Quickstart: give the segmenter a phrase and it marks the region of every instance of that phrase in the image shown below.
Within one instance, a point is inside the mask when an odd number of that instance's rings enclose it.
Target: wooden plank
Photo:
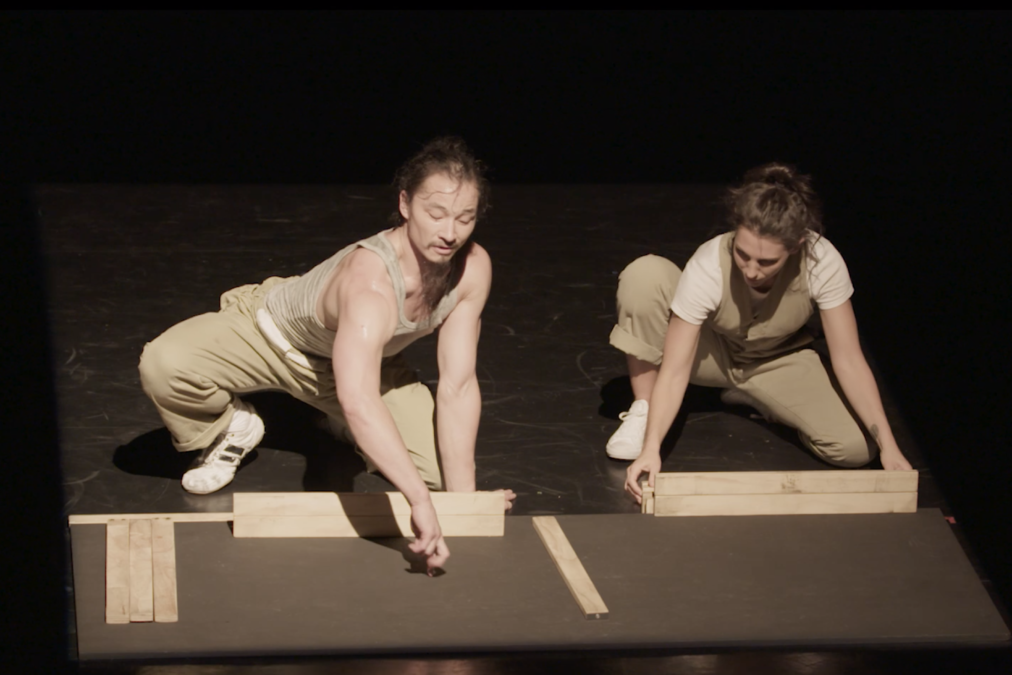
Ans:
[[[655,492],[656,496],[691,495],[754,494],[868,493],[916,492],[918,483],[918,471],[852,470],[827,470],[823,471],[782,472],[715,472],[693,473],[660,473],[655,478]]]
[[[365,537],[370,538],[385,537],[413,537],[409,515],[363,516],[332,515],[326,516],[287,516],[237,515],[233,527],[233,536],[239,538]],[[438,515],[444,537],[472,536],[503,536],[505,524],[503,512],[496,515]]]
[[[106,537],[106,623],[116,624],[129,623],[130,583],[130,568],[129,521],[112,520],[107,524]]]
[[[224,522],[231,521],[233,517],[232,512],[203,512],[199,513],[157,513],[135,514],[84,514],[68,516],[69,525],[104,524],[114,520],[125,520],[166,518],[174,522]]]
[[[363,516],[410,515],[410,504],[400,492],[376,493],[343,493],[321,492],[285,493],[260,492],[256,493],[234,493],[233,498],[233,511],[236,516],[331,516],[336,515]],[[430,496],[438,515],[496,515],[504,513],[504,499],[501,492],[477,492],[465,493],[433,492]]]
[[[401,493],[351,493],[309,492],[305,493],[234,493],[233,498],[234,516],[233,533],[236,538],[267,537],[413,537],[410,522],[410,505]],[[501,492],[447,493],[438,492],[431,495],[444,536],[504,536],[504,499]]]
[[[152,552],[151,539],[151,520],[136,519],[129,521],[129,559],[130,581],[130,622],[149,622],[153,620]]]
[[[554,516],[539,516],[532,519],[534,526],[554,563],[557,567],[570,591],[587,619],[604,619],[608,617],[608,610],[604,602]]]
[[[900,513],[911,513],[916,511],[917,493],[884,493],[821,494],[709,495],[661,496],[654,497],[654,513],[658,516],[696,516],[823,514]]]
[[[152,519],[152,561],[154,621],[160,623],[178,622],[177,580],[176,575],[176,560],[174,538],[174,522],[167,518]]]

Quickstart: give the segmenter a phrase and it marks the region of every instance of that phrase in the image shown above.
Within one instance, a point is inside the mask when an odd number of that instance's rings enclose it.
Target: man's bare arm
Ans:
[[[481,411],[481,396],[476,373],[477,349],[480,331],[481,314],[490,290],[492,271],[488,255],[480,246],[474,245],[469,255],[464,274],[458,287],[458,303],[440,329],[437,352],[440,375],[436,401],[437,430],[446,488],[450,491],[475,491],[475,446]],[[511,505],[513,493],[506,490],[506,508]]]
[[[443,564],[449,555],[433,508],[428,489],[413,463],[392,417],[380,395],[380,373],[383,349],[393,335],[397,320],[396,300],[383,262],[372,253],[360,251],[351,255],[347,265],[339,271],[328,291],[335,294],[339,317],[332,355],[337,395],[350,429],[361,449],[404,495],[412,506],[412,520],[418,537],[412,549],[427,556],[430,570]]]

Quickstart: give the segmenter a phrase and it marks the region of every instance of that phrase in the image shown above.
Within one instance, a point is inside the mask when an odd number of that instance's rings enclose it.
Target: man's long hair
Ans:
[[[490,206],[489,201],[490,185],[485,175],[486,165],[476,158],[463,140],[455,136],[444,136],[431,140],[416,154],[399,167],[394,176],[393,185],[398,196],[404,192],[410,200],[427,178],[435,174],[445,174],[458,183],[470,182],[474,184],[478,193],[476,220],[481,218]],[[457,251],[446,266],[423,267],[422,272],[424,309],[427,315],[434,311],[440,302],[459,282],[463,274],[472,244],[470,237]],[[396,208],[392,216],[396,226],[402,226],[405,221]]]

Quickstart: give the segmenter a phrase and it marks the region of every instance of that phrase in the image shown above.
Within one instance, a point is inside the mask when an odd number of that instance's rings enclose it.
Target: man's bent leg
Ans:
[[[382,395],[382,400],[390,411],[407,448],[412,461],[418,470],[421,477],[430,490],[443,490],[443,482],[438,461],[433,422],[434,402],[430,390],[421,381],[391,389]]]
[[[439,465],[434,426],[434,401],[429,388],[419,381],[415,372],[407,363],[401,354],[383,360],[381,374],[381,390],[382,400],[390,412],[419,474],[430,490],[443,490],[443,481]]]
[[[315,382],[290,368],[290,364],[268,344],[253,321],[255,305],[273,279],[258,286],[243,286],[222,295],[222,311],[196,316],[172,327],[145,347],[139,367],[143,389],[154,403],[172,437],[174,445],[181,451],[205,449],[200,467],[191,470],[183,477],[183,487],[200,495],[215,491],[230,482],[242,457],[259,444],[264,432],[262,421],[249,404],[244,404],[237,395],[246,392],[276,388],[298,394],[315,390]]]
[[[443,485],[434,432],[434,401],[430,391],[417,377],[401,355],[385,358],[381,367],[381,398],[389,411],[412,460],[420,475],[430,490],[443,490]],[[321,385],[321,396],[305,400],[328,415],[328,424],[333,435],[340,440],[355,443],[335,395],[325,396]],[[378,469],[361,449],[356,449],[365,462],[368,473]]]
[[[834,387],[817,353],[809,348],[743,370],[747,379],[737,385],[739,389],[756,400],[773,420],[797,429],[802,442],[814,453],[828,463],[844,468],[856,468],[869,463],[878,451],[869,444],[863,432]]]

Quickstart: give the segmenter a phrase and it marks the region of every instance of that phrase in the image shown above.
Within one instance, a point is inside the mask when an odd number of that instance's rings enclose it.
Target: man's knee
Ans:
[[[856,425],[853,433],[831,438],[811,438],[802,433],[801,438],[812,451],[828,463],[841,468],[857,468],[867,465],[877,454]]]
[[[156,400],[170,395],[174,389],[172,384],[182,370],[189,361],[191,354],[190,350],[185,347],[167,339],[163,335],[146,344],[142,352],[138,367],[142,388],[149,397]]]

